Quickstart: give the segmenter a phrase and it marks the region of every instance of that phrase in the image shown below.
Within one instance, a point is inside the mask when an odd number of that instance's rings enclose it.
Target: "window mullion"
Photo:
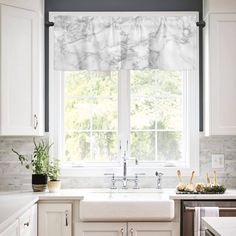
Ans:
[[[128,159],[130,156],[130,72],[127,70],[121,70],[120,72],[119,70],[118,99],[118,112],[119,116],[118,120],[119,120],[118,124],[119,134],[119,157],[122,158],[125,151]]]

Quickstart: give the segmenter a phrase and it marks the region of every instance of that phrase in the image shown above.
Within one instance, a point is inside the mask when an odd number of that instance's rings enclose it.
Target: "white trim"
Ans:
[[[125,70],[121,70],[120,72],[119,70],[119,83],[118,87],[119,91],[118,94],[118,101],[119,99],[118,106],[119,106],[118,111],[118,130],[120,131],[119,136],[119,141],[120,145],[119,150],[119,157],[122,158],[126,152],[127,158],[131,157],[130,156],[130,137],[129,133],[130,127],[130,95],[129,90],[130,72]]]

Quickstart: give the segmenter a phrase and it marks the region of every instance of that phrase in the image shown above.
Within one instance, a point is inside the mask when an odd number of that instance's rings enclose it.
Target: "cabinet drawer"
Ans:
[[[37,210],[37,205],[34,205],[28,210],[19,218],[20,236],[23,235],[23,236],[36,235],[34,229],[36,228],[35,224],[37,223],[36,218]]]

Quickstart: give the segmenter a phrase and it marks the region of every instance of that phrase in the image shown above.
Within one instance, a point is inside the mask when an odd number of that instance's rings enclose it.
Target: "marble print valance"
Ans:
[[[141,16],[106,16],[86,16],[77,14],[59,14],[54,16],[54,69],[62,71],[91,70],[100,70],[104,71],[111,70],[139,70],[146,69],[179,70],[195,70],[197,61],[197,41],[198,43],[197,32],[198,28],[196,27],[197,15],[185,13],[185,15],[176,14]]]

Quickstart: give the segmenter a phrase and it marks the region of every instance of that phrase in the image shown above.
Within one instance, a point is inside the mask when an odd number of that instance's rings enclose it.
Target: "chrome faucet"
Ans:
[[[110,175],[112,177],[111,180],[112,186],[111,184],[111,189],[116,189],[116,182],[121,182],[122,184],[122,189],[128,189],[128,187],[127,183],[129,182],[133,182],[134,184],[134,189],[138,189],[139,187],[138,180],[139,180],[138,176],[145,175],[145,173],[136,173],[135,176],[127,176],[127,164],[126,151],[125,151],[122,159],[123,161],[123,176],[115,176],[115,174],[113,173],[105,173],[105,175]],[[138,164],[137,160],[135,160],[135,164],[137,165]]]
[[[125,189],[127,189],[127,164],[126,155],[126,151],[124,152],[123,161],[123,184],[122,188]]]

